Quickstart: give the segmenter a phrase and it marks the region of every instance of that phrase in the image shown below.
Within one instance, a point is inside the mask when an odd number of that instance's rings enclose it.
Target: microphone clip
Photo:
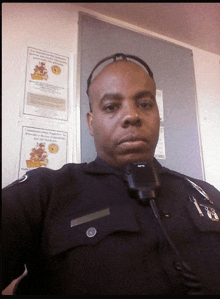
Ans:
[[[128,182],[129,188],[137,193],[139,200],[142,204],[146,204],[151,199],[155,199],[160,185],[159,178],[153,163],[145,162],[133,163],[126,165],[124,169],[125,171],[125,177]]]

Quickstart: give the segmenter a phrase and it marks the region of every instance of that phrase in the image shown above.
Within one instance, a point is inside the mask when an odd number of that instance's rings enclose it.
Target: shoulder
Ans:
[[[214,202],[219,206],[220,206],[220,191],[217,189],[212,185],[205,181],[188,176],[183,174],[176,171],[171,170],[165,167],[163,167],[161,172],[162,174],[166,174],[168,175],[170,180],[173,180],[182,181],[182,182],[188,190],[193,188],[194,189],[198,192],[205,197],[206,197],[206,195],[211,198],[213,198]]]
[[[60,201],[63,205],[67,197],[67,199],[71,196],[64,196],[70,189],[74,191],[77,187],[78,177],[80,177],[79,173],[82,173],[83,164],[78,164],[70,163],[57,170],[53,170],[48,168],[39,168],[26,172],[26,174],[11,184],[2,189],[2,208],[3,208],[5,217],[10,219],[9,215],[14,215],[14,218],[19,218],[25,215],[30,215],[31,219],[36,219],[36,223],[47,210],[49,206],[52,208],[60,205]]]
[[[64,165],[59,169],[55,170],[47,168],[35,168],[37,169],[27,171],[24,175],[15,181],[8,185],[3,188],[3,191],[9,189],[14,186],[23,186],[32,185],[32,184],[36,185],[40,184],[47,185],[53,184],[53,182],[72,175],[77,175],[77,173],[81,172],[84,168],[87,163],[69,163]]]

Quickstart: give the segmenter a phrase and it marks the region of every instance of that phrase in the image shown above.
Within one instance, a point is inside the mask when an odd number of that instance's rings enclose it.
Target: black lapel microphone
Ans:
[[[135,192],[138,196],[137,200],[143,205],[150,205],[157,220],[166,238],[177,257],[182,265],[180,272],[184,279],[183,285],[186,287],[186,295],[204,295],[201,284],[200,279],[198,279],[192,271],[190,267],[184,260],[176,246],[170,237],[161,219],[155,200],[157,198],[160,185],[159,177],[153,163],[145,162],[140,163],[133,163],[125,165],[124,168],[125,179],[127,180],[130,190]]]
[[[139,163],[133,163],[127,164],[124,168],[124,174],[129,186],[129,189],[137,193],[139,202],[143,204],[148,204],[150,199],[155,199],[157,196],[159,189],[160,186],[159,177],[153,164],[153,163],[146,162],[143,162]]]

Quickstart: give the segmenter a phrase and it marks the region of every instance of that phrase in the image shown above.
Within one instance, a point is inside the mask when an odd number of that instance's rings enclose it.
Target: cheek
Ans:
[[[155,135],[157,136],[158,135],[159,137],[160,123],[160,119],[158,116],[157,120],[156,118],[153,124],[153,130]]]
[[[150,137],[153,143],[157,141],[159,136],[160,125],[160,121],[159,114],[157,116],[157,114],[151,117],[145,118],[144,122],[144,126],[146,134],[147,135]]]
[[[107,142],[105,141],[108,140],[109,136],[109,127],[107,123],[102,120],[98,119],[100,120],[98,121],[95,120],[93,125],[94,129],[94,138],[101,143],[103,139],[103,142]]]
[[[155,128],[159,128],[160,124],[160,117],[158,108],[157,108],[153,117],[152,122],[155,127]]]
[[[106,115],[103,119],[100,117],[94,121],[94,140],[97,146],[102,144],[105,147],[112,148],[110,147],[114,146],[114,141],[116,134],[117,136],[117,131],[119,126],[115,120],[111,119],[109,119]]]

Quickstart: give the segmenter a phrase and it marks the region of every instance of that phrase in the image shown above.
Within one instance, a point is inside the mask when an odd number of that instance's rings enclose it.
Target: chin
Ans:
[[[155,154],[151,155],[147,154],[149,155],[144,154],[146,155],[140,154],[142,155],[132,154],[128,154],[130,155],[121,156],[118,160],[119,167],[124,165],[132,163],[149,162],[149,163],[153,161],[154,155]]]

